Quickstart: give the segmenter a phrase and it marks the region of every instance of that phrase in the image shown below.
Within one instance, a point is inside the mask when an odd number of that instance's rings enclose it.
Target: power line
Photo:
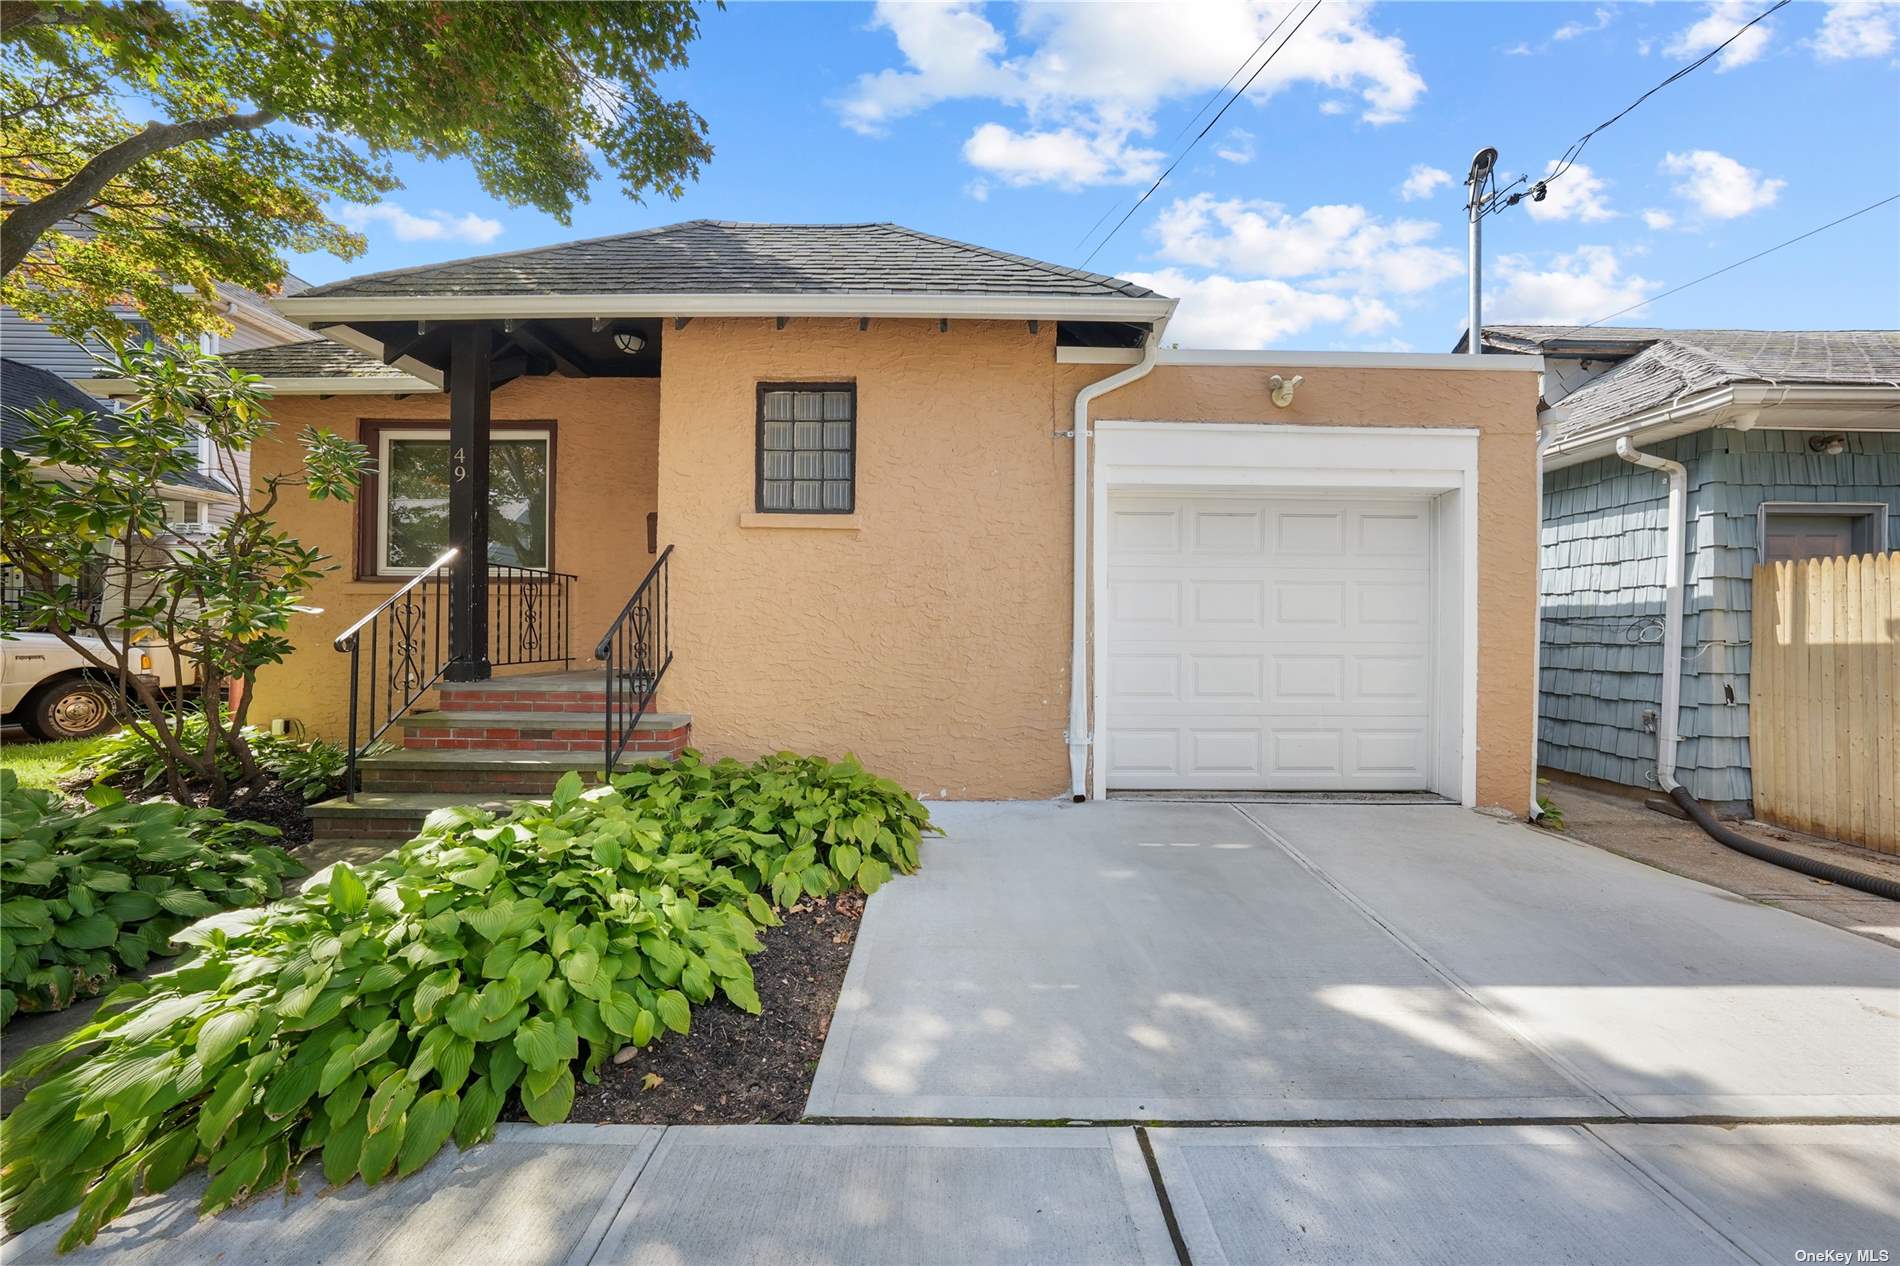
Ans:
[[[1313,0],[1312,4],[1279,45],[1274,48],[1242,85],[1144,193],[1083,261],[1084,268],[1143,205],[1204,137],[1208,134],[1235,102],[1241,98],[1256,79],[1297,34],[1299,30],[1325,0]],[[1290,9],[1267,35],[1269,40],[1294,10]]]
[[[1286,19],[1284,14],[1280,23],[1276,24],[1227,79],[1202,105],[1169,141],[1170,146],[1177,143],[1213,104],[1218,100],[1268,43]],[[1103,212],[1078,241],[1076,245],[1078,249],[1099,229],[1119,202],[1117,198],[1111,200]],[[1294,11],[1290,7],[1286,15]]]
[[[1597,325],[1658,301],[1839,225],[1887,204],[1900,200],[1900,192],[1886,197],[1841,217],[1690,281],[1595,320],[1585,323],[1585,328]]]
[[[1529,191],[1500,200],[1500,194],[1494,194],[1491,203],[1483,213],[1492,214],[1514,205],[1537,190],[1564,175],[1575,163],[1588,143],[1598,134],[1620,120],[1657,93],[1708,63],[1751,28],[1787,5],[1792,0],[1777,0],[1771,6],[1742,25],[1726,39],[1695,60],[1678,69],[1615,114],[1581,136],[1557,160],[1550,173],[1534,184]],[[1520,177],[1511,187],[1525,183],[1529,177]]]

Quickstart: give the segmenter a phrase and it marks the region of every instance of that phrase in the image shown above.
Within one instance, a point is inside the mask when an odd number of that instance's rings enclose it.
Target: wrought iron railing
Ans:
[[[570,615],[575,575],[512,565],[490,565],[488,587],[490,662],[495,667],[558,662],[571,663]]]
[[[609,777],[653,702],[660,683],[671,663],[669,599],[669,562],[673,546],[667,545],[595,648],[595,658],[602,663],[605,675],[605,772]]]
[[[346,796],[354,802],[357,784],[356,762],[421,696],[443,678],[449,665],[448,602],[449,569],[460,550],[451,548],[338,636],[333,644],[337,651],[350,654]],[[359,743],[360,728],[366,721],[369,732]]]
[[[335,650],[350,654],[349,733],[346,793],[353,800],[357,786],[356,763],[401,717],[446,676],[452,663],[450,628],[450,565],[460,552],[453,547],[334,639]],[[571,607],[574,575],[502,564],[489,568],[488,611],[488,657],[492,667],[571,662]]]

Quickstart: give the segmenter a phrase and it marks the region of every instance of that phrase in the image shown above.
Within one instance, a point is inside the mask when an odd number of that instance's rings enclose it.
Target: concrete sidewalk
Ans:
[[[0,1246],[8,1266],[321,1266],[1028,1266],[1160,1266],[1298,1262],[1466,1264],[1792,1262],[1798,1250],[1900,1250],[1900,1126],[1624,1126],[1154,1129],[1150,1170],[1136,1129],[876,1126],[657,1127],[503,1126],[497,1141],[466,1153],[448,1152],[407,1181],[322,1195],[313,1169],[300,1196],[273,1196],[205,1222],[192,1214],[201,1180],[136,1204],[90,1248],[56,1258],[52,1225]]]

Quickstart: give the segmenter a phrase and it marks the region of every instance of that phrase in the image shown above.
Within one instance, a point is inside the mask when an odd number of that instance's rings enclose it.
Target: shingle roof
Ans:
[[[1509,350],[1574,355],[1584,348],[1601,357],[1624,357],[1620,364],[1557,401],[1561,419],[1553,437],[1556,441],[1696,391],[1732,384],[1900,386],[1900,333],[1885,331],[1682,330],[1561,326],[1486,326],[1485,345]]]
[[[55,373],[11,358],[0,358],[0,439],[6,448],[30,453],[35,447],[35,428],[25,412],[49,403],[62,410],[77,410],[91,415],[98,430],[108,434],[117,434],[124,424],[121,416]],[[222,480],[202,472],[190,472],[167,479],[169,485],[228,493],[232,490]]]
[[[303,290],[298,298],[645,293],[690,294],[937,294],[1153,298],[1156,293],[1127,281],[938,237],[890,223],[784,225],[695,220],[625,234],[371,274]]]
[[[319,337],[303,341],[241,350],[224,354],[222,359],[229,368],[269,379],[309,378],[385,379],[406,380],[411,376],[402,369],[371,357],[347,345],[328,338]]]

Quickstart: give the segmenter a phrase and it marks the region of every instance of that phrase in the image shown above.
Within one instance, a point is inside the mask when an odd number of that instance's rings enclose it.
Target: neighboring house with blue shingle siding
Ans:
[[[1502,326],[1485,328],[1486,351],[1544,355],[1544,503],[1541,562],[1540,765],[1638,788],[1655,786],[1662,671],[1667,478],[1618,457],[1615,442],[1625,436],[1640,451],[1679,462],[1687,469],[1683,670],[1676,776],[1695,796],[1725,811],[1744,811],[1752,800],[1749,743],[1751,576],[1757,561],[1900,549],[1900,337],[1892,332],[1617,329],[1596,327]]]

